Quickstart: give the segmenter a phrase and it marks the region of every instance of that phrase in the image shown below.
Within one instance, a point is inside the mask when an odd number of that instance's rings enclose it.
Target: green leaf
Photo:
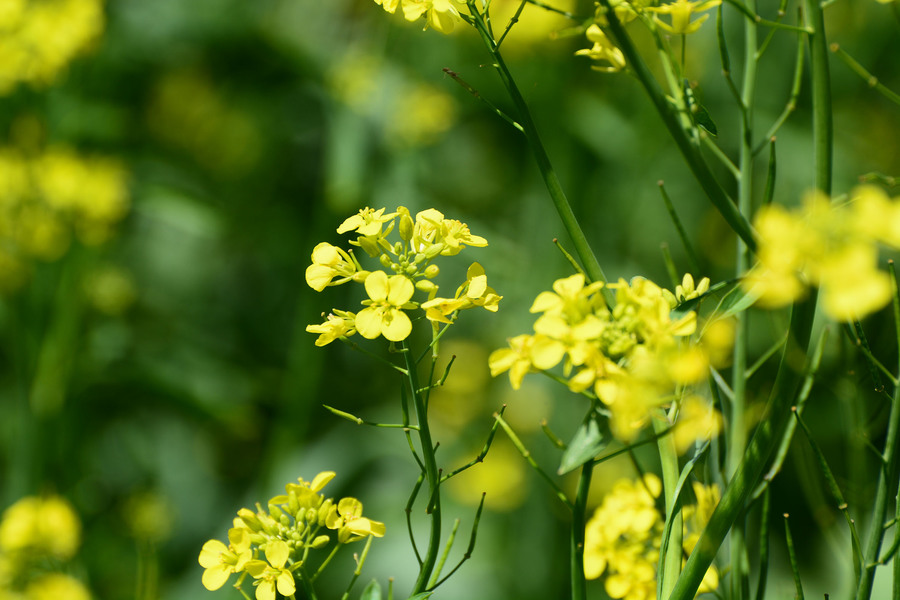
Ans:
[[[410,600],[425,600],[431,596],[434,592],[433,591],[429,591],[427,592],[423,592],[415,595],[407,599]]]
[[[382,600],[382,591],[380,585],[377,580],[373,579],[364,589],[360,597],[360,600]]]
[[[727,318],[744,311],[754,304],[761,294],[753,289],[745,291],[738,285],[726,294],[722,299],[714,312],[715,318]]]
[[[583,423],[576,433],[563,454],[557,474],[562,475],[571,471],[591,460],[609,444],[610,436],[607,431],[602,431],[597,421],[596,413]]]
[[[705,106],[698,102],[691,86],[689,82],[685,78],[684,83],[684,92],[691,118],[696,125],[702,128],[715,138],[717,135],[717,128]]]

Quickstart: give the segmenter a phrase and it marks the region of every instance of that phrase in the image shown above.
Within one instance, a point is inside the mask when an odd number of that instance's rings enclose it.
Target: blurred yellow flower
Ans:
[[[816,192],[807,194],[800,208],[790,211],[778,205],[767,206],[760,210],[754,221],[759,235],[758,262],[741,281],[744,288],[759,295],[757,302],[760,306],[772,308],[786,305],[803,297],[808,286],[818,286],[821,291],[823,310],[832,318],[843,321],[858,319],[881,308],[889,302],[892,293],[889,276],[878,268],[878,242],[900,248],[900,200],[890,198],[881,190],[873,186],[861,186],[851,191],[849,203],[834,206],[824,194]]]
[[[442,33],[450,33],[458,22],[463,22],[459,14],[467,12],[465,0],[403,0],[402,5],[404,16],[408,21],[414,21],[425,15],[426,21],[426,28],[430,27]]]
[[[38,578],[26,585],[24,596],[25,600],[91,600],[91,595],[87,588],[78,580],[62,573],[49,573]]]
[[[575,56],[586,56],[598,64],[592,65],[592,69],[603,72],[617,72],[622,70],[626,65],[626,61],[624,55],[609,39],[600,27],[596,24],[592,24],[586,31],[586,36],[593,45],[590,49],[582,49],[575,52]]]
[[[699,30],[700,26],[708,19],[709,15],[705,14],[695,21],[691,21],[691,17],[696,13],[708,10],[721,4],[721,0],[676,0],[673,3],[647,8],[657,14],[665,14],[670,15],[672,20],[671,26],[654,14],[654,19],[660,27],[671,33],[683,35],[693,33]]]
[[[0,550],[11,553],[26,551],[34,552],[58,559],[69,559],[74,555],[80,543],[81,527],[80,520],[71,506],[66,500],[58,496],[37,497],[30,496],[21,499],[5,510],[0,521]]]
[[[89,49],[101,35],[104,27],[103,0],[50,0],[40,1],[6,0],[0,7],[0,94],[7,94],[20,82],[39,87],[50,85],[57,79],[65,68],[75,57]]]

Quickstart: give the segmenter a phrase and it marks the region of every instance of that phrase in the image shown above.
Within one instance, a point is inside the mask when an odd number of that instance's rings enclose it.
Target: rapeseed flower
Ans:
[[[695,21],[691,21],[692,16],[697,13],[709,10],[721,4],[721,0],[677,0],[673,3],[647,8],[655,13],[654,19],[659,26],[670,33],[683,35],[693,33],[699,30],[700,26],[708,19],[709,15],[705,14]],[[658,14],[666,14],[671,16],[671,25],[659,18]]]
[[[405,18],[409,21],[415,21],[424,15],[426,19],[426,28],[430,27],[442,33],[450,33],[454,28],[456,24],[462,21],[460,14],[467,12],[465,0],[403,0],[402,7]]]
[[[895,197],[892,201],[882,189],[867,185],[853,189],[846,204],[834,204],[823,194],[817,192],[807,193],[800,208],[790,210],[776,204],[761,208],[754,221],[759,237],[758,262],[744,277],[741,285],[759,296],[757,302],[762,307],[774,308],[786,305],[803,298],[811,285],[820,288],[823,309],[828,316],[841,321],[858,319],[883,307],[889,302],[892,293],[889,275],[878,268],[878,243],[900,248],[900,203]]]
[[[296,578],[306,576],[301,568],[310,557],[310,552],[324,549],[334,541],[341,545],[370,537],[382,537],[385,533],[384,524],[362,516],[362,504],[354,498],[344,498],[337,503],[320,493],[336,473],[325,470],[308,482],[301,479],[285,486],[285,494],[271,498],[265,510],[259,503],[255,512],[246,508],[240,509],[228,534],[228,546],[219,540],[211,540],[205,543],[199,555],[199,562],[205,569],[202,579],[203,586],[210,590],[220,589],[233,574],[239,574],[238,588],[247,576],[253,577],[257,600],[275,600],[277,593],[287,597],[296,593]],[[335,540],[324,532],[323,528],[339,530]]]
[[[575,56],[586,56],[596,63],[601,63],[592,65],[592,69],[603,72],[618,72],[625,68],[626,62],[624,55],[620,49],[612,43],[601,28],[596,24],[592,24],[586,31],[586,37],[594,45],[589,49],[582,49],[575,52]]]
[[[577,393],[593,393],[610,411],[610,425],[613,433],[619,440],[630,441],[648,424],[654,409],[672,403],[681,387],[706,379],[710,362],[705,346],[690,341],[697,328],[697,316],[695,311],[672,312],[679,303],[674,294],[643,278],[635,278],[630,282],[621,281],[605,285],[615,290],[615,305],[609,308],[600,292],[605,284],[588,283],[583,275],[577,274],[553,282],[553,291],[540,292],[529,311],[542,314],[534,323],[534,334],[514,337],[507,348],[496,350],[488,359],[493,376],[509,370],[511,384],[517,390],[525,374],[532,371],[548,371],[560,364],[570,390]],[[682,298],[696,296],[708,289],[709,283],[704,277],[695,287],[692,276],[685,276],[678,292]],[[699,431],[695,426],[682,431]]]
[[[651,473],[636,481],[622,479],[616,482],[586,525],[585,536],[584,563],[585,576],[589,579],[604,577],[604,588],[611,598],[629,600],[647,600],[656,596],[656,575],[662,535],[665,523],[656,506],[656,500],[660,495],[663,485],[658,477]],[[718,488],[705,486],[695,482],[693,487],[697,501],[696,505],[683,506],[684,525],[683,547],[687,555],[691,552],[719,499]],[[715,566],[710,566],[697,593],[711,592],[718,588],[718,573]]]
[[[30,496],[19,500],[4,511],[0,525],[0,551],[7,553],[28,552],[63,560],[73,557],[80,543],[81,533],[80,521],[74,510],[66,500],[58,496],[39,497]]]
[[[441,257],[457,255],[469,246],[482,247],[487,245],[487,239],[472,233],[467,224],[454,219],[448,219],[437,209],[425,209],[414,216],[402,205],[395,212],[387,213],[385,208],[377,209],[365,208],[342,222],[337,233],[356,233],[357,237],[349,243],[360,247],[372,258],[377,258],[381,268],[370,271],[364,270],[353,254],[326,242],[317,245],[312,252],[312,264],[306,270],[306,283],[316,291],[350,282],[363,283],[368,297],[362,303],[365,307],[357,313],[334,310],[322,324],[308,326],[307,331],[320,334],[316,344],[321,346],[357,332],[369,340],[380,336],[395,343],[406,339],[412,331],[411,312],[422,309],[435,328],[438,323],[450,324],[460,310],[477,307],[496,313],[501,297],[488,284],[483,266],[475,262],[468,268],[466,280],[458,286],[454,298],[438,297],[439,286],[434,281],[441,271],[435,261]],[[391,241],[388,236],[397,231],[401,241]],[[413,299],[418,291],[427,297],[421,300]]]

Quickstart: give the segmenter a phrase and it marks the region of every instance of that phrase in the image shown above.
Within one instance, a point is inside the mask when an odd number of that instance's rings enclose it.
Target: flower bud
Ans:
[[[299,524],[305,522],[306,508],[301,507],[294,513],[295,517],[295,522]]]
[[[398,212],[400,215],[399,228],[399,232],[402,239],[407,242],[411,240],[413,236],[414,224],[409,212],[405,207],[398,207]]]
[[[262,529],[262,524],[256,514],[246,508],[241,508],[237,514],[251,531],[258,532]]]
[[[363,283],[370,273],[369,271],[358,271],[351,276],[352,280],[357,283]]]
[[[415,288],[430,295],[437,292],[438,286],[432,282],[427,280],[420,280],[415,283]]]
[[[331,498],[327,498],[317,512],[319,517],[317,523],[318,526],[325,526],[325,521],[327,516],[331,510],[333,505],[333,502]]]
[[[292,490],[288,495],[288,509],[291,514],[296,514],[300,508],[299,500],[298,500],[296,492]]]
[[[308,523],[312,523],[316,521],[317,517],[317,509],[313,508],[311,508],[307,510],[306,516],[306,520]]]
[[[418,269],[416,265],[408,265],[404,270],[405,274],[409,276],[413,276],[417,273]]]
[[[393,252],[395,255],[399,255],[403,253],[403,246],[401,242],[396,242],[393,246]]]
[[[319,549],[327,545],[330,541],[330,537],[327,535],[320,535],[315,538],[310,545],[315,549]]]
[[[268,505],[269,512],[272,518],[279,521],[281,520],[281,517],[285,516],[284,512],[282,511],[280,507],[274,504],[270,503]]]
[[[391,268],[393,264],[392,260],[390,256],[386,254],[380,254],[379,261],[383,267],[387,268]]]
[[[441,253],[445,248],[445,243],[439,242],[430,246],[425,250],[425,254],[428,259],[432,259],[441,254]]]
[[[427,266],[424,273],[427,278],[432,279],[438,275],[440,271],[438,265],[432,264]]]

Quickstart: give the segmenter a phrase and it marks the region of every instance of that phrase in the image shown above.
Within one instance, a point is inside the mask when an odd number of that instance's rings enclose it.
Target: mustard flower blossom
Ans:
[[[778,205],[770,205],[760,210],[754,221],[759,237],[759,261],[742,280],[743,287],[758,296],[757,302],[761,307],[776,308],[801,299],[809,286],[819,286],[824,312],[835,320],[846,321],[860,318],[881,308],[889,302],[891,295],[890,277],[878,268],[878,243],[900,247],[900,201],[889,199],[883,191],[873,186],[861,186],[851,191],[849,203],[834,206],[826,196],[818,192],[807,194],[799,208],[792,212]]]
[[[81,524],[74,510],[66,500],[58,496],[43,497],[29,496],[19,500],[4,511],[0,525],[0,550],[10,553],[25,552],[33,552],[53,558],[65,560],[74,556],[80,543],[81,535]]]
[[[288,546],[283,540],[277,539],[266,542],[265,550],[266,561],[256,559],[248,561],[244,568],[257,581],[253,584],[257,586],[256,595],[257,600],[275,600],[276,596],[275,591],[285,597],[293,595],[296,591],[294,579],[290,570],[285,567],[290,555],[290,550]]]
[[[330,285],[339,285],[348,281],[358,274],[356,265],[349,254],[344,250],[323,241],[314,248],[311,258],[313,264],[307,267],[305,275],[307,284],[315,290],[320,292]],[[361,273],[365,277],[365,272]]]
[[[411,321],[403,309],[411,299],[415,290],[413,283],[404,275],[387,276],[383,271],[375,271],[365,279],[365,288],[370,300],[363,302],[369,305],[356,315],[355,323],[357,331],[366,339],[374,339],[381,335],[391,341],[401,341],[408,337],[412,329]]]
[[[487,285],[487,278],[483,267],[478,263],[473,263],[467,271],[467,280],[457,290],[456,295],[453,299],[441,298],[435,298],[422,304],[421,308],[426,309],[426,316],[429,320],[447,323],[453,322],[447,317],[460,310],[480,306],[491,312],[496,312],[499,307],[499,301],[503,298]]]
[[[311,482],[299,478],[297,483],[287,483],[284,494],[271,498],[266,510],[258,503],[256,511],[245,508],[240,509],[228,534],[229,545],[214,539],[205,543],[199,556],[199,562],[205,569],[202,579],[203,586],[210,590],[220,589],[232,574],[240,574],[237,584],[238,588],[247,576],[253,577],[257,600],[275,600],[276,593],[287,598],[296,592],[296,578],[307,576],[300,566],[310,552],[324,549],[335,541],[331,536],[322,534],[323,528],[338,529],[337,544],[344,544],[371,536],[382,537],[385,533],[384,524],[362,516],[362,503],[352,498],[342,499],[336,506],[332,498],[325,498],[321,491],[336,474],[332,471],[322,471]]]
[[[466,12],[466,4],[464,0],[404,0],[402,5],[404,16],[408,21],[414,21],[426,15],[426,26],[446,34],[452,31],[457,23],[462,21],[460,14]]]
[[[592,65],[592,69],[603,72],[618,72],[625,68],[626,62],[624,55],[621,50],[616,47],[597,24],[592,24],[586,31],[586,37],[594,45],[589,49],[582,49],[575,52],[575,56],[586,56],[596,63],[606,63],[606,67],[598,64]]]
[[[382,6],[385,11],[392,14],[395,12],[401,0],[375,0],[375,3]]]
[[[654,410],[673,401],[677,389],[706,379],[711,358],[706,348],[691,339],[697,328],[697,315],[695,311],[672,312],[680,302],[672,292],[661,288],[649,280],[637,277],[630,282],[588,283],[581,273],[554,281],[551,291],[540,292],[529,311],[541,314],[533,324],[534,334],[518,336],[509,340],[509,347],[494,351],[489,358],[489,365],[493,376],[508,371],[513,388],[518,389],[526,373],[534,371],[547,371],[562,364],[562,373],[570,390],[576,393],[594,394],[609,410],[611,431],[621,441],[632,441],[649,422]],[[695,286],[692,276],[686,275],[677,291],[682,299],[695,297],[708,289],[709,281],[704,278]],[[605,287],[615,291],[615,304],[610,308],[600,292]]]
[[[328,344],[337,339],[351,336],[356,333],[355,324],[356,315],[350,312],[342,311],[336,309],[326,316],[326,320],[322,324],[316,325],[309,325],[305,328],[307,332],[320,334],[315,343],[316,346],[323,346]]]
[[[721,0],[675,0],[675,2],[647,9],[655,12],[654,19],[659,26],[670,33],[683,35],[693,33],[699,30],[700,26],[708,19],[709,15],[705,14],[695,21],[691,21],[691,17],[696,13],[706,11],[721,4]],[[658,14],[667,14],[671,16],[672,21],[671,25],[660,19]]]

